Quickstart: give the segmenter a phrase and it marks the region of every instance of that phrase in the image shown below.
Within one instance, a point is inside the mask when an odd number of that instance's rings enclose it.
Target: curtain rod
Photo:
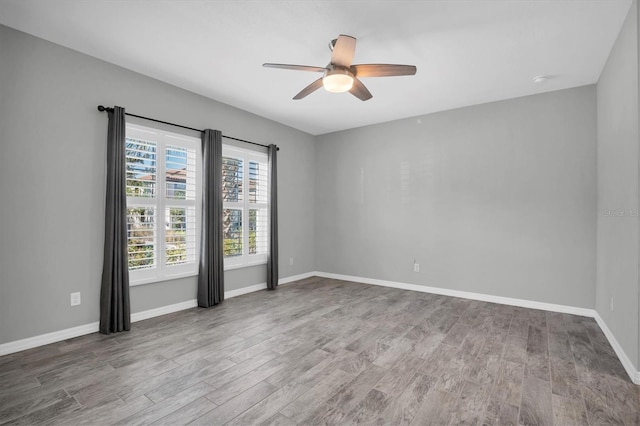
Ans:
[[[126,115],[146,120],[168,125],[185,129],[195,131],[201,133],[205,131],[198,129],[169,122],[151,118],[130,113],[125,112],[125,116]],[[222,135],[222,137],[233,140],[263,147],[267,148],[270,146],[262,144],[237,138],[225,135]],[[102,106],[104,105],[100,105],[96,108],[101,112],[108,111],[113,111],[113,108],[107,107]],[[275,148],[279,151],[279,146]]]

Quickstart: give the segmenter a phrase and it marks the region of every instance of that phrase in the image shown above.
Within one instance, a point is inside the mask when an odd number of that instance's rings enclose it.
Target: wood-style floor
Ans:
[[[304,425],[327,424],[557,424],[640,424],[639,386],[633,385],[594,319],[313,277],[272,292],[262,291],[231,299],[212,309],[196,308],[133,324],[132,331],[108,336],[93,334],[0,358],[0,424],[161,424]]]

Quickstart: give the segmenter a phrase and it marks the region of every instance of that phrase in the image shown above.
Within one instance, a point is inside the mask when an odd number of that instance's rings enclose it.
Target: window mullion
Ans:
[[[250,170],[247,155],[243,155],[243,205],[244,203],[243,212],[243,263],[248,263],[248,256],[250,251],[249,242],[250,225],[249,222],[249,210],[250,188],[249,181]]]
[[[157,249],[158,269],[159,276],[165,276],[165,251],[166,237],[165,233],[166,211],[166,198],[165,200],[166,191],[166,142],[163,134],[158,139],[157,170],[158,175],[157,182],[158,187],[156,192],[157,218],[157,241],[156,245]]]

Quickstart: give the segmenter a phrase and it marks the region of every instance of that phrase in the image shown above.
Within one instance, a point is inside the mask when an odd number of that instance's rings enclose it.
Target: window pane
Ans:
[[[182,199],[195,200],[196,190],[196,182],[195,178],[196,170],[196,153],[194,149],[190,149],[172,146],[167,146],[166,151],[166,156],[165,173],[166,179],[165,183],[166,187],[166,197],[170,199]]]
[[[156,143],[137,139],[126,138],[126,188],[127,196],[132,197],[154,197],[156,185]]]
[[[155,232],[156,228],[155,211],[153,208],[145,207],[127,208],[128,250],[128,260],[129,270],[133,270],[151,268],[155,266]]]
[[[165,248],[166,262],[168,266],[195,262],[195,251],[196,247],[195,228],[195,208],[174,208],[168,207],[165,213],[166,220],[165,227],[165,239],[166,244]]]
[[[268,242],[267,238],[268,232],[268,222],[267,209],[249,209],[249,254],[258,254],[267,253],[267,246]]]
[[[223,202],[239,202],[243,201],[242,181],[243,179],[243,161],[239,159],[227,157],[223,157],[222,181],[223,189]]]
[[[242,241],[242,210],[238,209],[223,209],[223,246],[224,256],[237,256],[243,254]]]
[[[268,181],[267,168],[267,164],[253,161],[249,161],[249,203],[268,203],[267,183]]]

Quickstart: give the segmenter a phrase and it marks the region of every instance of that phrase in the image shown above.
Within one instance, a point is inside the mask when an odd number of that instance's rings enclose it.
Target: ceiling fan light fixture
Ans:
[[[341,93],[349,91],[353,86],[354,79],[350,71],[346,69],[335,68],[326,72],[322,80],[323,86],[328,92],[335,93]]]

